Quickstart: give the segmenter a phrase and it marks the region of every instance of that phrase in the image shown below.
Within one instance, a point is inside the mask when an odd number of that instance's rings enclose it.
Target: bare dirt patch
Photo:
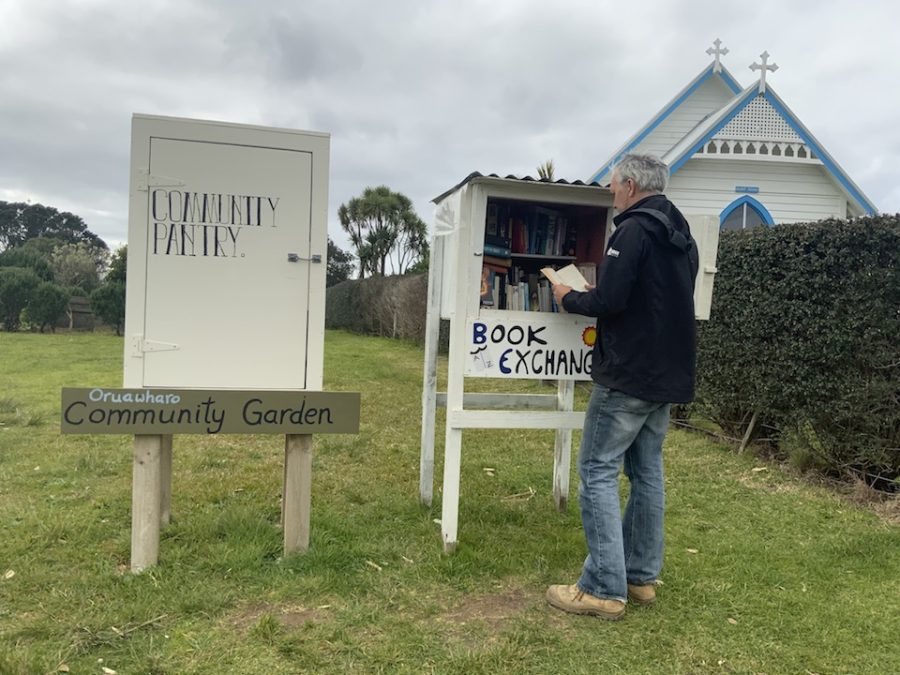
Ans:
[[[743,485],[751,489],[762,490],[772,493],[794,493],[798,492],[798,485],[784,481],[770,480],[758,474],[742,475],[737,480]]]
[[[845,496],[850,502],[865,508],[870,508],[881,520],[890,525],[900,525],[900,495],[888,495],[874,489],[861,480],[854,479]]]
[[[240,607],[228,614],[225,618],[225,623],[240,633],[245,633],[258,623],[263,616],[270,615],[286,628],[296,628],[309,623],[323,623],[329,619],[329,611],[327,607],[321,608],[313,608],[297,605],[257,603]]]
[[[439,620],[456,625],[465,625],[473,621],[484,622],[495,627],[499,627],[510,619],[522,614],[525,610],[536,602],[537,598],[520,589],[507,589],[501,592],[496,593],[477,595],[465,598],[438,618]]]

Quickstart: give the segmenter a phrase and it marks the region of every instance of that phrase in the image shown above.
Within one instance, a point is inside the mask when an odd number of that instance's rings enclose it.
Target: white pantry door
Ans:
[[[145,386],[236,389],[305,389],[310,266],[310,239],[312,160],[309,152],[223,143],[151,138],[146,268],[147,272],[143,344]]]

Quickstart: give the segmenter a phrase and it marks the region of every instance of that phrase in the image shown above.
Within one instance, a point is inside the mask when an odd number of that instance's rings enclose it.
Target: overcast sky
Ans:
[[[331,133],[329,234],[346,248],[336,213],[338,206],[369,187],[384,184],[411,197],[420,216],[431,225],[432,199],[473,171],[536,175],[536,165],[553,158],[558,178],[585,179],[712,60],[704,51],[719,37],[730,52],[722,61],[744,87],[757,78],[747,67],[766,49],[779,68],[767,81],[882,212],[900,212],[900,42],[894,35],[900,23],[900,4],[893,0],[854,2],[839,0],[674,1],[384,0],[213,1],[209,0],[0,0],[0,200],[40,203],[76,213],[111,246],[126,242],[131,114],[137,112],[320,131]]]

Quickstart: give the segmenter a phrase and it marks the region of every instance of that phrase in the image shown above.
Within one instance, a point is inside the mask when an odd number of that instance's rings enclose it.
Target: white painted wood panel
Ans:
[[[744,194],[735,190],[736,186],[750,186],[758,188],[758,192],[749,195],[764,205],[777,223],[806,222],[832,217],[844,218],[847,213],[847,198],[833,183],[820,165],[777,162],[707,159],[699,158],[690,161],[671,178],[667,195],[684,212],[699,215],[719,215],[723,209]]]
[[[660,124],[635,148],[634,152],[647,153],[661,156],[679,141],[702,120],[721,108],[734,97],[734,93],[717,78],[710,78],[701,86]]]
[[[329,135],[325,134],[187,119],[134,115],[132,129],[128,274],[124,384],[129,387],[158,386],[235,389],[321,389],[323,365]],[[321,263],[311,262],[312,254],[321,255]]]

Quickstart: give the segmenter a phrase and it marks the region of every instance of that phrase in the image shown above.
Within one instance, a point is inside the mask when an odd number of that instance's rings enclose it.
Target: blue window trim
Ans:
[[[856,201],[861,208],[869,215],[874,215],[877,209],[855,188],[846,175],[836,165],[789,111],[767,90],[764,95],[765,99],[770,103],[784,120],[813,151],[822,162],[826,169],[844,188]],[[758,90],[754,88],[747,91],[747,95],[734,109],[712,128],[697,142],[679,157],[670,167],[670,176],[675,174],[696,152],[705,145],[758,95]]]
[[[723,70],[718,73],[714,73],[712,63],[699,79],[661,113],[641,132],[593,176],[588,182],[598,182],[623,155],[631,151],[661,124],[700,87],[715,74],[719,74],[725,84],[736,94],[740,93],[742,89],[728,73]]]
[[[730,214],[743,205],[746,204],[755,210],[762,218],[766,225],[770,226],[775,224],[774,220],[769,212],[763,204],[754,198],[748,195],[744,195],[731,202],[720,214],[720,229]]]

